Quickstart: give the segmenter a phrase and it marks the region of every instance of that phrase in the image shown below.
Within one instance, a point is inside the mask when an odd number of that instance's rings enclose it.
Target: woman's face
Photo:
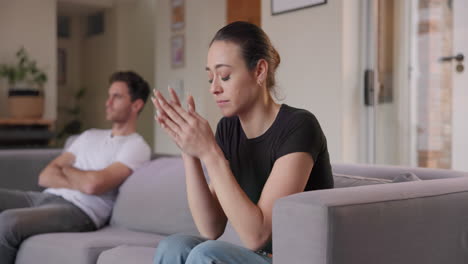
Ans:
[[[239,46],[235,43],[223,41],[214,41],[209,49],[208,53],[206,70],[208,74],[208,78],[210,85],[210,91],[213,95],[218,106],[221,110],[224,116],[231,116],[241,114],[249,108],[259,97],[261,89],[257,84],[254,71],[249,71],[241,55]]]

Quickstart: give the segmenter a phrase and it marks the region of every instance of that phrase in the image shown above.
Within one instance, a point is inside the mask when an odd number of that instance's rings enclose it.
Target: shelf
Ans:
[[[38,119],[18,119],[8,118],[10,119],[0,118],[0,149],[11,148],[24,148],[47,147],[55,135],[52,130],[54,123],[52,120]]]

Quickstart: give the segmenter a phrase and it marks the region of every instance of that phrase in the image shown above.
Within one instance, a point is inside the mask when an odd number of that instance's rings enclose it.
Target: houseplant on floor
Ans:
[[[9,112],[11,117],[16,118],[41,118],[43,114],[44,102],[42,90],[44,85],[47,80],[47,76],[44,71],[40,70],[37,66],[35,61],[30,59],[25,49],[22,47],[16,54],[17,64],[0,64],[0,78],[6,78],[9,84],[8,97]]]

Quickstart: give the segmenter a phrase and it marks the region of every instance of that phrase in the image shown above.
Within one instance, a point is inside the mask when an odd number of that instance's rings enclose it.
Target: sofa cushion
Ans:
[[[111,248],[121,245],[134,245],[141,246],[154,247],[165,237],[154,234],[137,232],[111,227],[107,227],[94,232],[72,233],[53,233],[38,235],[29,238],[22,243],[16,259],[16,264],[46,263],[49,264],[95,264],[100,253]]]
[[[184,167],[181,157],[174,157],[170,158],[159,158],[150,162],[146,165],[139,169],[131,176],[126,181],[120,188],[120,192],[116,202],[111,220],[111,225],[118,226],[140,231],[148,232],[152,232],[165,235],[181,232],[192,234],[198,234],[189,209],[187,200]]]
[[[421,179],[411,172],[407,172],[398,174],[391,179],[387,179],[368,177],[359,176],[343,174],[339,173],[333,173],[335,188],[349,187],[358,186],[378,184],[394,183],[405,182],[417,181],[421,181]]]
[[[107,250],[100,254],[98,259],[97,264],[127,264],[131,263],[138,264],[143,264],[147,263],[148,264],[153,263],[153,259],[155,254],[156,248],[154,247],[148,247],[126,246],[120,246],[115,248]]]
[[[379,184],[392,183],[392,180],[367,177],[351,175],[337,173],[333,173],[334,181],[334,187],[336,188],[349,187],[367,185]]]

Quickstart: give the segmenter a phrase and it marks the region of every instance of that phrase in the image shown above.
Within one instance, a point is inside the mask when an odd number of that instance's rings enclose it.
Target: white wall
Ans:
[[[365,1],[355,0],[343,1],[343,7],[342,11],[343,19],[343,31],[342,48],[343,52],[342,65],[342,102],[343,106],[342,113],[342,123],[343,127],[342,136],[343,140],[342,145],[342,161],[351,162],[364,162],[366,157],[365,148],[365,143],[362,138],[363,131],[361,131],[363,121],[362,116],[364,112],[364,92],[363,75],[361,61],[363,55],[361,45],[364,34],[361,22],[362,12],[362,8],[361,4]]]
[[[15,62],[15,54],[21,46],[25,47],[31,58],[37,61],[38,66],[46,72],[48,80],[44,87],[45,97],[45,101],[44,118],[54,120],[56,117],[57,96],[56,83],[56,63],[57,59],[56,52],[57,48],[56,35],[56,0],[17,0],[13,1],[9,0],[0,0],[0,63]],[[7,113],[6,101],[7,91],[6,82],[3,81],[0,90],[0,117],[6,117]]]
[[[82,87],[81,78],[81,52],[80,45],[83,39],[83,35],[81,26],[81,17],[77,15],[70,16],[70,36],[67,38],[58,38],[57,43],[59,49],[64,49],[66,56],[66,79],[64,84],[57,84],[57,99],[58,109],[56,127],[59,132],[67,122],[70,120],[70,115],[65,111],[61,111],[65,107],[71,107],[70,103],[75,101],[74,94]]]
[[[293,106],[307,109],[316,115],[327,138],[330,155],[333,162],[345,161],[350,162],[359,160],[359,121],[360,106],[359,51],[359,0],[346,1],[334,0],[329,0],[327,4],[273,16],[271,14],[271,0],[262,0],[262,26],[281,55],[282,60],[277,73],[277,79],[279,87],[286,96],[285,103]]]
[[[87,89],[85,97],[83,99],[84,103],[83,112],[83,123],[86,128],[94,127],[99,128],[108,128],[110,123],[105,119],[105,103],[108,93],[108,81],[109,77],[116,69],[117,62],[116,39],[116,16],[114,8],[104,11],[105,21],[105,33],[89,37],[84,35],[81,45],[81,85]],[[86,24],[85,17],[81,18],[81,27],[85,28]]]
[[[179,32],[185,33],[185,46],[186,50],[185,67],[172,70],[170,58],[170,44],[172,33],[170,25],[170,1],[161,0],[157,1],[156,12],[156,52],[155,56],[156,66],[156,88],[167,94],[167,86],[175,80],[183,80],[185,91],[192,94],[196,100],[197,111],[209,121],[214,130],[220,114],[209,93],[209,86],[207,76],[205,71],[206,61],[206,57],[209,43],[218,29],[225,25],[226,17],[226,5],[225,0],[211,0],[185,1],[186,5],[185,28]],[[179,153],[179,149],[175,145],[159,126],[156,126],[155,133],[155,144],[154,151],[162,153]]]
[[[117,70],[133,70],[142,76],[149,83],[151,90],[154,86],[155,74],[154,60],[155,46],[155,9],[156,1],[152,0],[142,0],[136,1],[120,0],[116,6],[116,34]],[[154,145],[154,108],[149,98],[145,107],[139,118],[137,130],[145,139],[150,145]]]

